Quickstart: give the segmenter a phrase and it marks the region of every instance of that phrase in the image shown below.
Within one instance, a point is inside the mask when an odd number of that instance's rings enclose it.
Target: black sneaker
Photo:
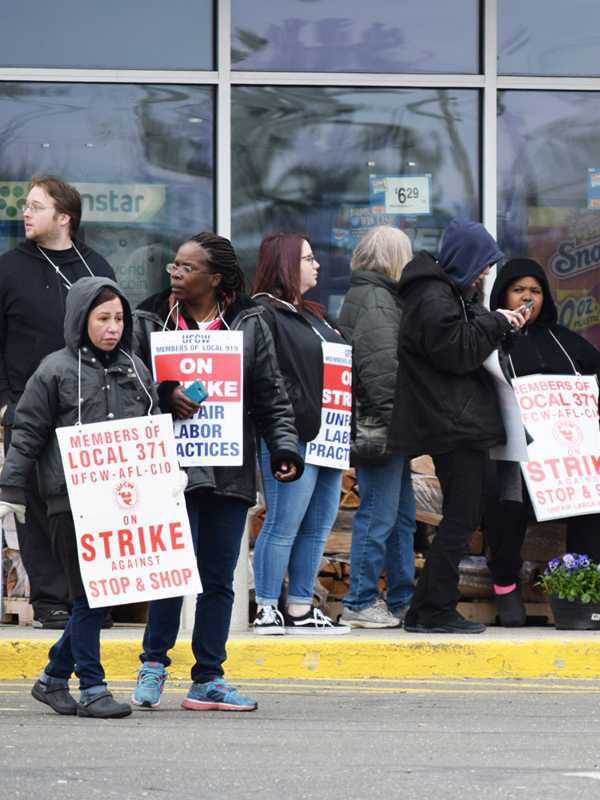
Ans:
[[[456,611],[449,615],[442,621],[426,624],[416,621],[412,615],[408,614],[405,619],[404,626],[405,631],[419,633],[463,634],[477,634],[482,633],[486,630],[486,626],[480,623],[469,621]]]
[[[61,630],[65,628],[70,618],[70,613],[64,609],[55,609],[51,610],[45,610],[35,615],[32,624],[32,628],[52,630]]]
[[[104,629],[110,629],[114,626],[114,621],[109,610],[105,615],[102,621],[101,628]]]
[[[32,696],[37,700],[51,707],[58,715],[77,715],[78,704],[69,692],[68,687],[63,687],[49,686],[38,680],[31,689]]]
[[[281,635],[285,634],[284,619],[280,611],[274,605],[269,605],[261,607],[253,623],[254,633],[262,635]]]
[[[311,608],[307,613],[299,617],[295,617],[286,613],[284,616],[286,633],[298,635],[337,635],[350,633],[351,628],[346,625],[335,623],[317,608]]]
[[[526,610],[521,595],[519,587],[516,587],[514,590],[506,594],[499,595],[495,594],[495,600],[498,617],[501,626],[508,627],[523,627],[526,623]]]

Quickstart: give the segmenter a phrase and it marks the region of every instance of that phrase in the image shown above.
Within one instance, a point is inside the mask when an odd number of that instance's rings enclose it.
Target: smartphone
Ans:
[[[182,391],[184,394],[195,403],[200,404],[208,397],[208,393],[203,383],[200,380],[196,380]]]

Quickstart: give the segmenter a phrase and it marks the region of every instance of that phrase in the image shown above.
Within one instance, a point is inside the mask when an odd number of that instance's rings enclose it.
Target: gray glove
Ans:
[[[19,523],[25,523],[25,515],[26,509],[25,505],[16,503],[11,503],[4,501],[0,501],[0,520],[12,512]]]

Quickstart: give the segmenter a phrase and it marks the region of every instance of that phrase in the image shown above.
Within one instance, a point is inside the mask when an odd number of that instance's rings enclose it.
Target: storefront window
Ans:
[[[169,0],[168,4],[160,0],[103,0],[99,2],[82,2],[78,0],[52,0],[52,2],[3,2],[0,24],[0,67],[34,67],[73,68],[212,70],[214,65],[213,3],[208,0]]]
[[[595,0],[521,0],[502,0],[498,5],[498,21],[499,73],[505,75],[578,76],[594,76],[600,74],[598,55],[600,44],[600,4]]]
[[[213,123],[213,90],[204,87],[145,85],[2,83],[0,91],[0,252],[6,251],[24,237],[21,210],[31,175],[52,173],[77,186],[83,198],[83,222],[81,232],[87,243],[107,258],[133,304],[167,284],[163,267],[171,258],[175,248],[184,238],[204,229],[213,229],[213,182],[214,166]]]
[[[348,287],[350,255],[357,241],[368,228],[383,223],[402,227],[412,239],[414,249],[436,250],[443,225],[454,215],[479,220],[479,92],[472,90],[425,89],[381,89],[236,87],[232,99],[232,175],[232,235],[249,275],[254,269],[257,249],[263,235],[274,231],[307,233],[322,267],[317,297],[335,314]]]
[[[413,0],[325,0],[276,0],[232,0],[232,63],[234,68],[245,70],[374,72],[455,73],[477,73],[479,69],[479,3],[475,0],[422,0],[416,4]]]
[[[499,117],[499,183],[498,228],[500,245],[508,257],[524,256],[537,260],[545,268],[559,311],[559,321],[589,338],[595,345],[600,346],[600,154],[598,148],[598,131],[600,124],[600,93],[564,92],[507,91],[500,94]]]

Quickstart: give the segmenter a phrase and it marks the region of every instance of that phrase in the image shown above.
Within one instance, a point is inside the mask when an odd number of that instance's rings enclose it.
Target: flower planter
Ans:
[[[600,603],[594,603],[584,604],[579,601],[571,601],[560,599],[556,596],[551,595],[549,598],[551,607],[554,615],[556,629],[561,630],[600,630]]]

